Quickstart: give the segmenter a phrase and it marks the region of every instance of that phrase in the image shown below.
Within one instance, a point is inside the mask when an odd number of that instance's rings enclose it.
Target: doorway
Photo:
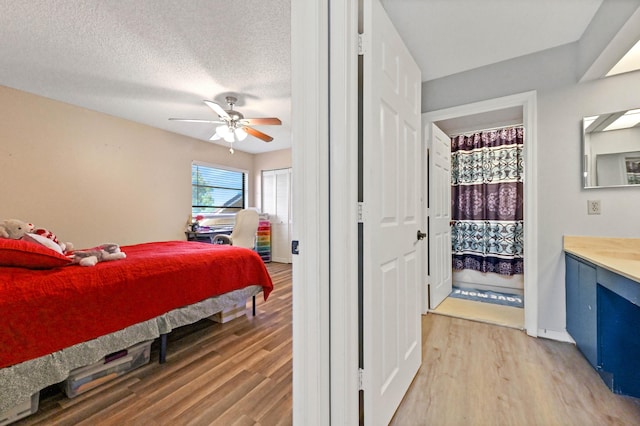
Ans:
[[[447,215],[450,219],[447,242],[452,245],[452,290],[438,306],[429,305],[433,313],[451,316],[520,329],[524,329],[523,220],[524,191],[522,154],[526,141],[522,120],[522,106],[439,121],[434,123],[447,137],[451,151],[449,180],[452,186],[443,189],[451,191],[451,200]]]
[[[526,267],[524,272],[521,292],[524,298],[524,309],[514,311],[498,305],[464,300],[447,301],[443,306],[437,308],[428,306],[429,286],[425,290],[425,312],[446,313],[461,317],[466,316],[470,318],[525,329],[529,335],[537,336],[537,238],[536,229],[537,215],[534,207],[537,199],[537,187],[533,172],[536,164],[535,91],[423,114],[423,128],[430,127],[434,124],[441,126],[448,136],[463,133],[512,125],[522,123],[526,133],[526,141],[524,151],[524,197],[526,201],[524,205],[524,252]],[[430,256],[430,271],[429,282],[437,282],[441,278],[432,276],[436,269],[432,265],[433,260]],[[429,181],[430,193],[435,191],[434,182]],[[472,280],[477,281],[475,276]]]

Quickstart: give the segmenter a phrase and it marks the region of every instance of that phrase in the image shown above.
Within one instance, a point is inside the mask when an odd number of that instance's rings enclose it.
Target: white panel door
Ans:
[[[422,259],[425,242],[417,240],[417,233],[421,226],[422,211],[421,152],[421,73],[378,0],[365,0],[364,5],[364,18],[363,155],[363,357],[364,413],[365,425],[387,425],[407,390],[421,363],[421,313]]]
[[[430,149],[429,162],[429,198],[429,264],[430,276],[429,309],[435,309],[452,291],[452,258],[451,235],[451,147],[450,138],[440,129],[432,123],[429,140]]]

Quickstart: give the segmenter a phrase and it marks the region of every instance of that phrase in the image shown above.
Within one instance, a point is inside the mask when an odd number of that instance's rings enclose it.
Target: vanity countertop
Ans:
[[[640,283],[640,239],[634,238],[614,238],[598,237],[576,236],[564,236],[563,241],[564,251],[572,254],[588,261],[596,265]]]

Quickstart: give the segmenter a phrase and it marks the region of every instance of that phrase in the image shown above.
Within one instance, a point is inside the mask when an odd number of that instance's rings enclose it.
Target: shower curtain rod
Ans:
[[[523,123],[516,123],[514,124],[510,124],[499,126],[483,129],[477,129],[461,132],[457,132],[450,136],[450,137],[454,137],[462,135],[475,134],[475,133],[484,132],[503,129],[504,128],[512,127],[523,126]]]

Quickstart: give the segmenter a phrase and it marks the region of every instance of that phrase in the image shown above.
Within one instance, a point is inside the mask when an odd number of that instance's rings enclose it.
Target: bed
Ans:
[[[63,259],[41,258],[51,253],[29,253],[29,265],[23,265],[15,252],[7,248],[7,244],[20,245],[20,250],[35,250],[36,244],[4,240],[0,249],[0,264],[13,266],[0,266],[0,314],[3,324],[0,328],[0,413],[28,399],[38,390],[66,379],[70,370],[95,362],[110,353],[130,346],[136,343],[161,337],[162,343],[166,342],[166,335],[174,328],[194,322],[241,303],[262,291],[265,301],[274,287],[265,266],[257,253],[245,248],[181,241],[148,243],[121,247],[127,259],[100,263],[93,267],[66,265]],[[23,266],[43,268],[42,263],[46,269],[32,269]]]

